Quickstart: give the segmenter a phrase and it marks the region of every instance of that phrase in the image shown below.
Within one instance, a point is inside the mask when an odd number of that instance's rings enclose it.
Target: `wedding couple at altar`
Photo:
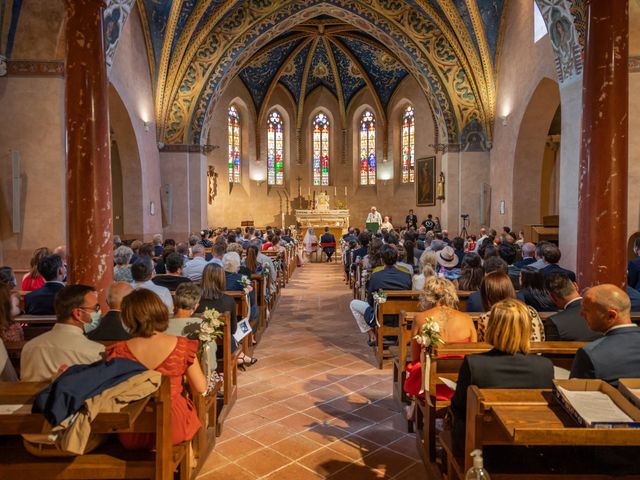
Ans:
[[[335,254],[336,248],[336,240],[334,235],[329,231],[329,227],[325,225],[324,232],[320,238],[320,243],[318,243],[318,239],[313,228],[308,228],[308,229],[303,240],[303,245],[306,255],[310,260],[311,254],[319,252],[318,251],[319,246],[322,254],[323,253],[327,255],[328,262],[331,262],[331,257]]]

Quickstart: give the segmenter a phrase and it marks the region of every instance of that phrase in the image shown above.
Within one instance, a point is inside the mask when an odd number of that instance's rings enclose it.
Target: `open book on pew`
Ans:
[[[620,392],[605,382],[598,380],[571,379],[573,380],[554,380],[554,396],[574,420],[580,425],[592,428],[640,428],[640,410],[634,406],[623,397]]]

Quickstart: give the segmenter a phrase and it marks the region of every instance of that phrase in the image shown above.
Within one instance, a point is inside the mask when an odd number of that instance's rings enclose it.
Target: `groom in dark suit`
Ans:
[[[324,234],[320,237],[320,243],[322,247],[323,252],[327,255],[328,260],[330,263],[332,255],[336,252],[336,242],[335,238],[333,234],[329,232],[329,227],[325,226],[324,230]],[[322,246],[327,244],[329,246]]]
[[[67,274],[61,257],[57,255],[50,255],[41,259],[38,264],[38,271],[46,281],[44,285],[39,289],[31,292],[25,296],[25,313],[31,315],[55,315],[54,306],[55,295],[64,287],[63,281]]]

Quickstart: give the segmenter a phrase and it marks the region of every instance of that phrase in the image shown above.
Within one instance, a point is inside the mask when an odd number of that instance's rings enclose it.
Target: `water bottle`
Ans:
[[[473,457],[473,466],[467,471],[466,476],[466,480],[490,480],[490,476],[483,466],[483,461],[482,452],[479,448],[471,452],[471,456]]]

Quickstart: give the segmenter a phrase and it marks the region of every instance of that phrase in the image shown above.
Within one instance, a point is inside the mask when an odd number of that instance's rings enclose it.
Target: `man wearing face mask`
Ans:
[[[27,342],[22,350],[21,359],[21,381],[51,381],[63,367],[67,367],[79,364],[89,364],[101,359],[104,351],[104,346],[85,337],[85,330],[90,330],[90,326],[98,323],[100,318],[100,309],[97,292],[93,287],[84,285],[72,285],[62,288],[55,297],[55,310],[57,322],[51,330]]]

